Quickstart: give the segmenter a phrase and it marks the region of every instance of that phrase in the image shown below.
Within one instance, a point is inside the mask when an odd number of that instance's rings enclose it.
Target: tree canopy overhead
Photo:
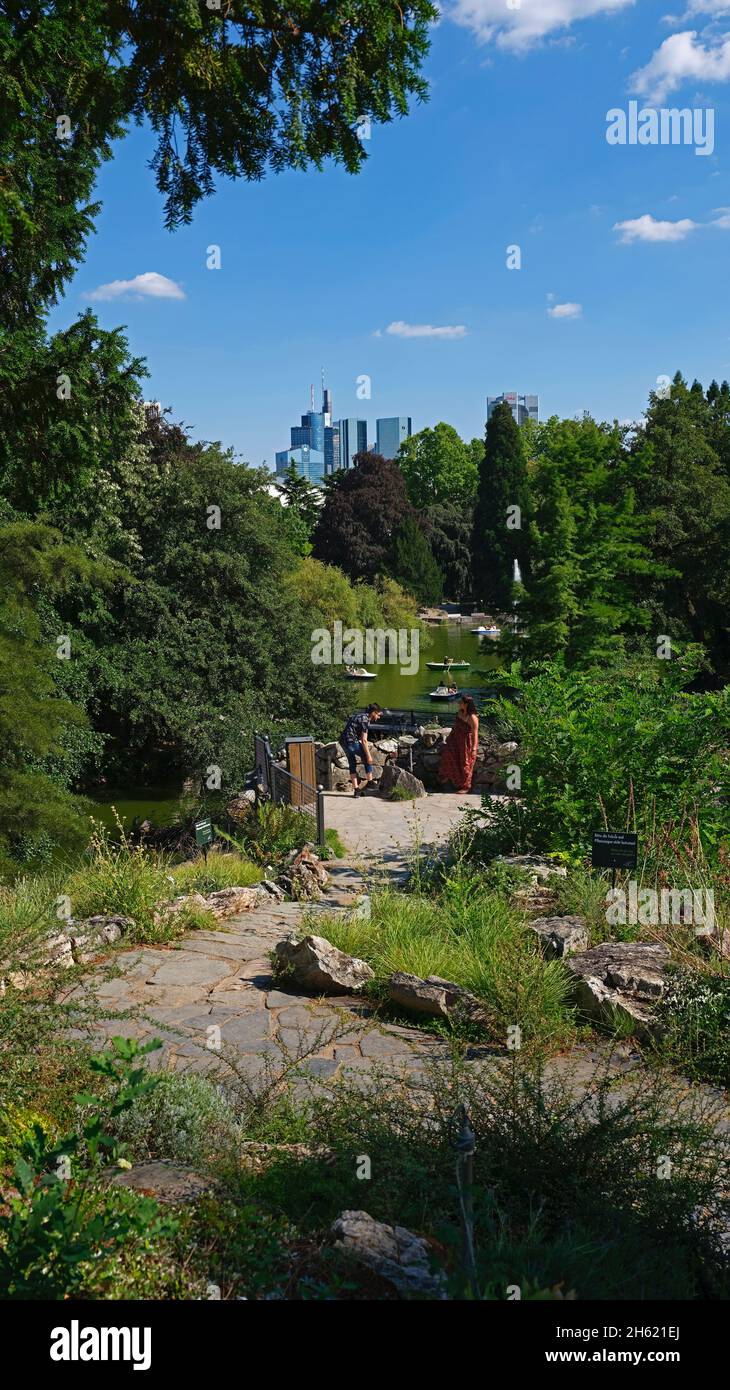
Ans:
[[[367,155],[362,122],[387,122],[408,112],[409,99],[424,100],[427,86],[419,71],[428,48],[428,26],[437,14],[430,0],[337,0],[297,0],[285,5],[269,0],[62,0],[5,0],[0,15],[0,163],[5,171],[0,187],[0,297],[4,315],[32,316],[53,301],[79,261],[99,206],[90,201],[98,167],[132,123],[150,122],[156,141],[152,164],[170,228],[190,220],[195,204],[212,192],[217,176],[260,180],[270,170],[317,168],[330,158],[356,173]]]

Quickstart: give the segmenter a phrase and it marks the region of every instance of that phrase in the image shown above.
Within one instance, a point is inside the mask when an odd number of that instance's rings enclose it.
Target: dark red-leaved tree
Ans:
[[[355,456],[352,468],[337,475],[328,486],[326,497],[313,538],[315,558],[339,566],[350,578],[370,580],[389,569],[394,536],[412,511],[407,495],[405,481],[397,464],[373,452],[362,452]]]

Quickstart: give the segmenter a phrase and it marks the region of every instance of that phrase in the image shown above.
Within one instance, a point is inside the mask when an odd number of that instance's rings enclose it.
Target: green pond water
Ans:
[[[116,814],[129,831],[136,816],[142,821],[148,819],[158,827],[169,825],[174,819],[178,809],[180,789],[176,786],[148,787],[139,787],[105,790],[103,798],[93,800],[91,814],[94,820],[101,823],[106,829],[115,834],[117,830]]]
[[[448,702],[430,701],[429,694],[444,678],[444,673],[428,669],[427,662],[440,661],[449,655],[456,661],[466,660],[470,668],[453,672],[452,680],[461,692],[477,696],[485,694],[489,688],[489,672],[499,666],[491,639],[470,634],[470,623],[459,624],[443,624],[426,629],[430,644],[421,643],[418,672],[414,675],[403,675],[398,665],[369,663],[367,669],[376,672],[376,680],[346,681],[353,691],[353,708],[374,701],[385,708],[406,709],[422,712],[456,712],[458,700]]]

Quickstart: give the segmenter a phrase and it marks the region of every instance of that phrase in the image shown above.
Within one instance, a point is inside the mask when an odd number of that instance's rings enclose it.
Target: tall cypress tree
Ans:
[[[514,563],[517,559],[524,579],[528,555],[529,498],[525,452],[520,430],[506,401],[496,407],[487,425],[484,457],[481,463],[474,524],[473,553],[473,577],[475,598],[491,609],[504,612],[510,608],[512,599]]]
[[[525,654],[532,659],[542,659],[566,653],[570,640],[572,622],[577,612],[578,563],[576,553],[576,521],[567,490],[556,469],[546,464],[541,468],[538,483],[540,498],[536,513],[530,527],[531,567],[530,586],[520,606],[521,625],[525,628]]]
[[[420,527],[412,516],[407,516],[394,537],[390,568],[392,576],[423,603],[435,603],[441,598],[443,591],[443,576]]]

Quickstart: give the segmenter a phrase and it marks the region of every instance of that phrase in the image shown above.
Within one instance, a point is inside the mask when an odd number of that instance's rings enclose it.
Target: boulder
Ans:
[[[628,1022],[638,1036],[649,1036],[652,1031],[652,1010],[664,991],[670,955],[666,946],[660,943],[605,942],[566,960],[566,967],[573,977],[575,999],[584,1014],[597,1021],[613,1025],[618,1021]]]
[[[257,897],[261,904],[271,903],[272,902],[278,903],[284,900],[285,896],[283,889],[274,881],[269,879],[263,879],[257,886]]]
[[[67,968],[75,964],[70,936],[66,931],[58,934],[48,937],[43,946],[43,963],[48,964],[52,963]]]
[[[444,1274],[431,1272],[431,1248],[425,1239],[400,1226],[392,1226],[376,1221],[364,1211],[343,1211],[332,1225],[331,1232],[335,1240],[335,1247],[343,1251],[387,1282],[400,1294],[419,1294],[432,1299],[446,1298]]]
[[[513,757],[518,750],[518,742],[510,741],[498,744],[494,750],[497,758],[503,760]]]
[[[487,1018],[484,1006],[475,996],[453,982],[434,976],[423,978],[403,972],[396,972],[390,975],[386,983],[388,1002],[407,1011],[451,1021],[458,1016],[477,1024],[486,1025]]]
[[[449,730],[443,730],[440,728],[423,728],[420,733],[420,743],[425,748],[430,748],[445,741],[448,736]]]
[[[191,908],[210,912],[216,919],[221,920],[240,913],[252,910],[256,907],[258,899],[258,885],[253,887],[231,887],[205,895],[197,892],[179,896],[168,903],[159,904],[155,913],[155,922],[159,924],[169,917]]]
[[[390,795],[396,787],[401,788],[409,792],[415,797],[421,797],[426,795],[426,789],[422,781],[407,770],[392,762],[388,762],[383,769],[380,781],[380,790],[383,795]]]
[[[197,1173],[191,1167],[168,1160],[156,1160],[138,1164],[116,1172],[106,1179],[113,1186],[125,1187],[164,1203],[191,1202],[212,1191],[215,1185],[212,1180]]]
[[[394,738],[380,739],[375,743],[370,745],[381,751],[386,756],[398,754],[399,748],[398,740]]]
[[[236,823],[242,823],[250,813],[255,803],[256,797],[254,790],[252,789],[241,793],[232,798],[228,803],[226,807],[226,812],[230,819]]]
[[[292,897],[298,900],[304,899],[317,900],[321,897],[321,891],[329,883],[329,875],[318,857],[309,846],[305,846],[301,851],[294,851],[290,854],[286,869],[280,879],[281,885]]]
[[[578,916],[567,916],[551,916],[536,918],[530,922],[529,927],[537,935],[541,952],[546,959],[562,958],[587,949],[589,944],[589,935],[584,919]]]
[[[75,963],[86,963],[92,960],[104,946],[112,944],[122,938],[134,924],[131,919],[121,916],[109,916],[99,915],[87,919],[79,920],[70,919],[68,925],[71,950]]]
[[[275,974],[289,983],[316,994],[338,994],[359,992],[368,981],[374,978],[374,972],[367,963],[340,950],[321,937],[309,935],[303,938],[289,937],[278,943],[274,949]]]

